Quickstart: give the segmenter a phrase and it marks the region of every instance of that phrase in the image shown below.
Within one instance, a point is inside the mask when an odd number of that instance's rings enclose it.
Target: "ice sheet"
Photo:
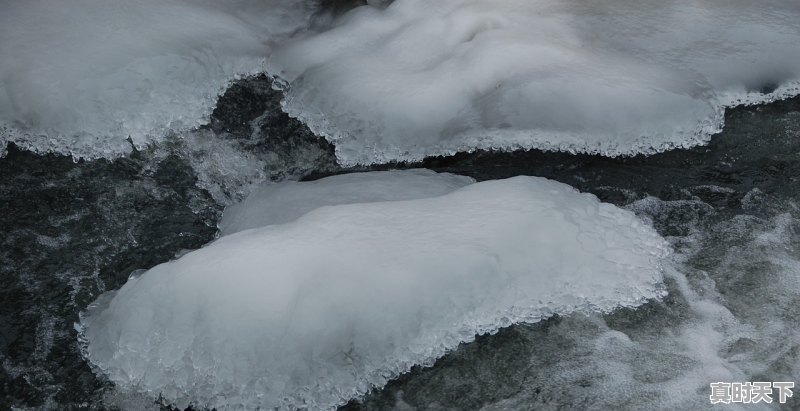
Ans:
[[[423,199],[327,206],[316,209],[291,222],[243,231],[220,239],[173,262],[162,264],[131,280],[118,291],[100,298],[82,318],[84,350],[88,359],[123,390],[159,395],[181,407],[191,402],[219,409],[288,408],[330,409],[386,382],[416,364],[427,365],[460,343],[518,321],[534,322],[553,314],[580,311],[608,311],[620,306],[634,306],[659,295],[663,259],[669,250],[665,241],[630,212],[601,202],[566,185],[541,178],[517,177],[506,180],[476,183],[441,196]]]
[[[396,0],[385,10],[365,6],[353,11],[334,28],[319,35],[303,36],[278,49],[270,58],[269,72],[283,79],[289,92],[283,107],[292,115],[307,122],[313,130],[336,143],[339,160],[347,164],[421,159],[425,156],[480,149],[534,148],[615,155],[654,152],[700,144],[722,128],[724,107],[788,97],[800,91],[800,3],[793,0],[746,1],[742,0],[604,0],[587,2],[579,0]]]
[[[163,138],[167,132],[199,126],[206,120],[225,86],[237,76],[260,72],[273,43],[307,25],[315,7],[312,0],[233,0],[225,1],[199,0],[143,0],[134,2],[118,0],[7,0],[0,3],[0,151],[10,141],[39,152],[51,151],[81,157],[113,157],[130,151],[132,145],[140,146]]]

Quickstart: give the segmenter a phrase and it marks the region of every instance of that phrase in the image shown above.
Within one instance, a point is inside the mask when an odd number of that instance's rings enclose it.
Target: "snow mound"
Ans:
[[[282,46],[271,55],[267,70],[284,81],[287,92],[284,109],[336,144],[339,160],[345,164],[411,160],[469,150],[533,148],[604,154],[611,156],[654,152],[704,143],[723,126],[725,106],[759,103],[800,94],[800,4],[795,0],[700,0],[637,1],[627,0],[439,0],[395,0],[386,10],[366,6],[350,12],[335,28],[320,34],[303,36]]]
[[[247,229],[292,221],[306,213],[321,206],[370,202],[418,199],[442,195],[474,182],[473,178],[446,173],[438,173],[425,169],[343,174],[308,182],[287,181],[278,183],[266,183],[253,190],[245,200],[226,208],[219,225],[221,235],[226,235]]]
[[[190,403],[221,409],[330,409],[381,385],[416,364],[427,365],[460,343],[516,322],[534,322],[551,315],[580,311],[607,311],[661,296],[661,264],[669,249],[665,241],[631,212],[601,202],[566,185],[541,178],[517,177],[510,179],[472,184],[441,196],[423,199],[328,206],[316,209],[291,222],[238,232],[133,278],[118,291],[101,297],[82,317],[82,339],[85,357],[124,391],[144,392],[184,406]]]
[[[87,158],[112,157],[129,152],[132,144],[138,146],[161,139],[168,131],[187,129],[201,125],[211,113],[218,95],[237,76],[261,72],[272,43],[306,26],[314,8],[312,0],[139,0],[135,1],[113,0],[6,0],[0,4],[0,150],[4,149],[8,140],[38,152],[54,152]]]

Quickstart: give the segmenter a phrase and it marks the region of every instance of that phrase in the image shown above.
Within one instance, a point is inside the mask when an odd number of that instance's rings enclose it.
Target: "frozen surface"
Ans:
[[[226,235],[247,229],[288,222],[296,219],[306,213],[321,206],[342,204],[415,199],[439,196],[474,182],[472,178],[446,173],[438,173],[424,169],[344,174],[309,182],[286,181],[279,183],[266,183],[253,190],[243,202],[227,207],[219,224],[220,235]]]
[[[607,311],[620,306],[634,306],[661,295],[661,264],[669,249],[665,241],[630,212],[610,205],[561,183],[534,177],[517,178],[472,184],[442,196],[424,199],[329,206],[316,209],[294,221],[230,234],[173,262],[162,264],[131,280],[118,291],[100,298],[83,317],[82,326],[86,357],[123,390],[146,392],[182,406],[192,401],[221,409],[292,407],[328,409],[357,396],[418,364],[428,364],[456,345],[515,322],[534,322],[553,314],[577,311]]]
[[[328,32],[306,31],[317,9],[313,0],[143,0],[138,2],[82,0],[6,0],[0,4],[0,150],[10,141],[37,152],[58,152],[86,158],[113,157],[162,138],[170,132],[194,128],[205,122],[220,92],[237,76],[267,71],[287,82],[285,109],[337,144],[338,158],[345,164],[378,162],[481,148],[531,148],[593,152],[611,155],[656,151],[702,143],[722,126],[724,106],[782,98],[799,92],[800,66],[800,4],[793,0],[712,0],[694,1],[464,0],[371,2],[340,18]]]
[[[598,1],[562,0],[396,0],[388,8],[360,7],[344,17],[338,26],[322,34],[305,36],[281,47],[270,57],[269,72],[285,80],[288,93],[284,106],[290,114],[307,122],[313,130],[336,143],[339,160],[347,164],[419,159],[428,155],[483,148],[534,148],[599,153],[610,155],[653,152],[703,143],[722,128],[724,106],[786,98],[800,92],[800,4],[795,0],[672,0],[664,1],[602,0]]]
[[[196,127],[204,121],[213,109],[217,96],[235,76],[261,72],[272,43],[306,26],[314,8],[311,0],[143,0],[134,2],[121,0],[6,0],[0,4],[0,152],[8,140],[39,152],[52,151],[71,154],[76,157],[111,157],[130,151],[131,144],[138,146],[160,139],[169,131]]]

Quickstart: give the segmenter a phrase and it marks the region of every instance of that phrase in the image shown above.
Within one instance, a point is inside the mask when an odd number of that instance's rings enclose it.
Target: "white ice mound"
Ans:
[[[37,151],[53,151],[81,157],[115,156],[130,151],[129,136],[134,144],[141,145],[162,137],[169,130],[199,126],[212,111],[218,95],[235,76],[261,72],[272,42],[306,26],[313,9],[312,0],[68,0],[5,0],[0,3],[0,152],[8,140]]]
[[[266,183],[253,190],[245,200],[226,208],[218,225],[222,236],[248,229],[292,221],[306,213],[322,206],[344,204],[415,199],[439,196],[475,182],[473,178],[446,173],[438,173],[425,169],[414,169],[377,172],[354,173],[332,176],[309,182],[286,181],[278,183]]]
[[[222,238],[175,261],[159,265],[124,285],[118,292],[100,298],[82,318],[86,358],[124,390],[147,392],[184,406],[190,402],[219,409],[330,409],[419,364],[428,364],[459,344],[516,322],[535,321],[553,314],[584,310],[606,311],[660,296],[661,263],[669,248],[665,241],[630,212],[599,201],[568,186],[542,178],[520,177],[472,184],[442,196],[417,200],[364,203],[321,207],[289,223],[242,231]]]
[[[287,82],[286,111],[307,122],[314,131],[335,142],[339,159],[345,164],[408,160],[472,149],[536,148],[616,155],[651,152],[703,143],[722,127],[724,106],[767,101],[800,94],[800,3],[796,0],[675,0],[653,1],[615,0],[397,0],[384,10],[371,7],[356,8],[331,30],[287,43],[270,57],[267,70]]]

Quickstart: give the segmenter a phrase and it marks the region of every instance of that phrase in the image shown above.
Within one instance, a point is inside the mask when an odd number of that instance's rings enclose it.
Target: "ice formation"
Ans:
[[[133,2],[121,0],[7,0],[0,3],[0,91],[0,152],[9,140],[33,150],[70,153],[77,157],[110,157],[130,151],[131,143],[138,146],[162,138],[168,131],[197,127],[211,113],[218,95],[235,76],[261,72],[272,43],[307,25],[314,9],[313,0],[142,0]]]
[[[245,200],[226,208],[219,225],[221,235],[226,235],[247,229],[288,222],[296,219],[306,213],[321,206],[343,204],[399,200],[407,200],[439,196],[474,182],[473,178],[446,173],[438,173],[424,169],[398,170],[382,172],[354,173],[333,176],[310,182],[287,181],[279,183],[266,183],[253,190]]]
[[[678,0],[660,1],[602,0],[589,3],[577,0],[405,0],[369,2],[336,20],[330,30],[306,30],[317,8],[315,0],[177,0],[107,1],[8,0],[0,4],[0,107],[0,148],[8,141],[39,152],[54,151],[80,157],[112,157],[161,138],[168,132],[196,127],[205,121],[222,89],[235,77],[267,70],[284,81],[288,91],[285,109],[337,144],[339,159],[346,164],[417,158],[479,148],[538,148],[618,154],[648,152],[701,143],[722,126],[724,106],[787,97],[800,91],[800,6],[795,0]]]
[[[619,306],[633,306],[660,295],[661,266],[668,251],[667,243],[631,212],[601,202],[566,185],[534,176],[471,184],[441,196],[413,200],[347,204],[320,207],[293,221],[237,232],[131,279],[119,291],[101,297],[82,318],[84,353],[91,362],[122,389],[158,395],[182,407],[190,402],[219,409],[288,408],[330,409],[419,364],[428,364],[450,349],[481,334],[521,321],[537,321],[549,315],[583,310],[607,311]]]
[[[347,164],[419,159],[425,156],[482,148],[539,148],[615,155],[656,151],[702,143],[722,127],[724,107],[787,97],[800,91],[800,4],[795,0],[679,0],[657,1],[607,0],[593,1],[565,0],[396,0],[384,10],[366,6],[352,11],[335,28],[317,35],[302,36],[273,52],[267,69],[284,80],[289,93],[283,105],[289,114],[307,122],[315,132],[336,143],[339,160]]]

